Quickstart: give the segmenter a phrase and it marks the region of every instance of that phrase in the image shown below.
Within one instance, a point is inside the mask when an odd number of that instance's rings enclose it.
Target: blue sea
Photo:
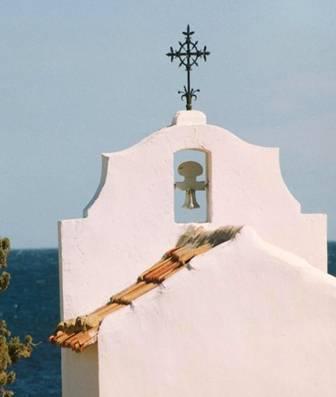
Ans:
[[[12,388],[16,393],[17,397],[61,397],[60,349],[48,343],[48,337],[59,320],[59,298],[58,257],[56,249],[42,249],[40,250],[15,250],[11,252],[9,259],[9,268],[12,278],[9,289],[0,296],[0,317],[6,320],[12,331],[13,335],[23,336],[31,333],[37,346],[31,358],[27,360],[20,361],[15,367],[17,375],[17,382]],[[328,242],[329,273],[336,275],[336,242]]]

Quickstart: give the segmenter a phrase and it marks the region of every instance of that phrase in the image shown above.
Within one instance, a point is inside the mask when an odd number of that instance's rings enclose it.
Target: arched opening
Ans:
[[[175,182],[174,201],[174,210],[175,222],[180,223],[202,223],[209,222],[209,153],[203,150],[197,149],[185,149],[174,153],[174,178]]]

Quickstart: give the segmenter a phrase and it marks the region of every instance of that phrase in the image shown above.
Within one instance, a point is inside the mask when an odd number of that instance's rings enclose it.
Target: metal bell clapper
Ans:
[[[175,182],[175,187],[181,190],[186,192],[184,201],[183,208],[191,209],[200,208],[196,198],[196,191],[204,191],[207,186],[207,182],[203,181],[197,181],[196,178],[203,173],[203,167],[199,163],[192,161],[188,161],[180,164],[177,170],[180,175],[184,177],[184,182]]]
[[[197,201],[196,196],[195,190],[193,189],[188,189],[190,190],[186,190],[185,199],[183,206],[183,208],[192,209],[196,208],[200,208],[200,206]]]

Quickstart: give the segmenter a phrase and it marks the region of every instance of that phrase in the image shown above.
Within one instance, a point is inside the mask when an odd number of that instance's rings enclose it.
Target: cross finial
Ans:
[[[190,74],[193,65],[198,66],[198,61],[201,57],[205,62],[210,54],[205,45],[202,51],[197,48],[198,41],[192,41],[191,38],[195,31],[191,31],[188,23],[187,30],[184,32],[182,32],[185,37],[185,41],[183,43],[179,41],[179,49],[177,50],[170,46],[170,52],[166,54],[171,60],[172,63],[175,57],[179,60],[179,67],[184,66],[187,73],[187,86],[184,86],[184,91],[178,91],[179,94],[182,94],[181,99],[186,99],[186,109],[191,111],[192,107],[192,98],[197,99],[196,93],[201,91],[199,89],[195,89],[191,88],[190,83]]]

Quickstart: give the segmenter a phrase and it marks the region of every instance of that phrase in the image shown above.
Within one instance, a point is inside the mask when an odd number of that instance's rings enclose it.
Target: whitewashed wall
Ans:
[[[220,397],[224,396],[245,397],[334,397],[336,388],[336,279],[318,270],[299,257],[266,243],[257,236],[253,229],[244,227],[237,240],[220,246],[193,260],[194,271],[185,270],[165,283],[165,289],[153,291],[135,303],[135,308],[118,311],[103,323],[99,342],[100,396],[147,397]]]
[[[85,212],[88,217],[60,222],[60,249],[62,312],[63,318],[70,318],[91,311],[106,301],[111,295],[135,280],[137,275],[159,258],[168,248],[172,247],[186,225],[174,223],[174,180],[173,155],[176,151],[190,148],[207,150],[210,154],[210,222],[205,226],[211,228],[230,224],[237,225],[251,225],[264,240],[302,257],[325,272],[327,263],[326,240],[326,216],[319,214],[301,214],[300,205],[289,192],[281,177],[278,149],[255,146],[243,141],[224,129],[206,124],[205,115],[197,111],[179,112],[172,126],[156,132],[140,143],[124,151],[103,155],[103,166],[101,183],[95,196]],[[105,391],[98,395],[98,382],[102,388],[107,375],[101,365],[98,372],[98,348],[94,347],[78,357],[73,352],[63,352],[62,368],[63,374],[63,397],[68,397],[79,394],[83,397],[106,397],[111,395]]]

